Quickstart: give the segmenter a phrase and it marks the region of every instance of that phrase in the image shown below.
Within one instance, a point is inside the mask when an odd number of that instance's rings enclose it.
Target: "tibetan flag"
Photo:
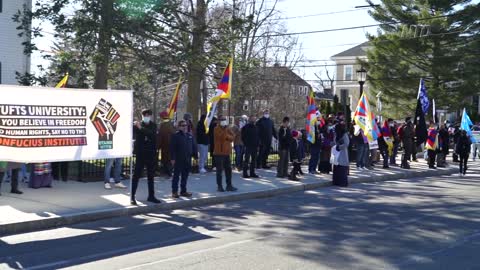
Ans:
[[[66,74],[62,80],[54,87],[56,88],[64,88],[66,87],[69,75],[67,72]]]
[[[469,136],[472,143],[477,143],[475,138],[472,133],[471,126],[473,126],[473,124],[471,120],[466,112],[466,109],[464,108],[461,121],[460,130],[464,130],[466,131],[468,136]]]
[[[428,150],[436,150],[438,143],[438,130],[437,132],[436,128],[429,128],[425,147]]]
[[[231,99],[232,72],[233,60],[231,58],[224,72],[221,80],[217,87],[216,92],[214,97],[210,99],[209,104],[207,110],[207,116],[204,122],[205,128],[208,134],[210,124],[215,114],[218,103],[221,99]]]
[[[371,143],[374,140],[373,137],[373,122],[372,115],[367,97],[366,97],[365,93],[363,93],[359,101],[356,109],[354,115],[354,120],[356,124],[356,126],[357,124]]]
[[[177,107],[179,94],[182,83],[182,77],[180,76],[179,80],[176,87],[175,91],[172,97],[172,99],[167,110],[168,115],[170,119],[173,119],[176,111],[177,111]]]
[[[368,133],[367,137],[370,136],[372,137],[368,140],[370,141],[374,141],[379,139],[378,138],[382,136],[380,129],[378,125],[375,120],[375,116],[373,112],[370,112],[370,118],[372,122],[372,131],[371,135],[369,134]]]
[[[224,92],[221,97],[223,99],[231,99],[231,88],[232,84],[233,64],[233,59],[230,59],[228,64],[225,70],[224,71],[222,78],[217,88],[217,90],[221,90]]]
[[[393,138],[390,127],[389,128],[388,122],[389,121],[385,120],[383,126],[381,130],[381,133],[382,137],[386,144],[388,149],[389,156],[392,156],[393,152],[393,148],[394,146],[393,142]]]
[[[306,124],[307,140],[313,144],[314,142],[315,144],[315,126],[317,119],[317,115],[318,111],[315,105],[315,101],[314,99],[315,95],[313,89],[311,88],[307,97],[307,117]]]

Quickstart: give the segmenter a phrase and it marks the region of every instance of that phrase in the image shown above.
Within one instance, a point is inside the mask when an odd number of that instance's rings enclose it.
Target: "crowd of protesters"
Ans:
[[[148,109],[142,111],[142,120],[134,122],[134,153],[136,160],[132,181],[131,204],[136,205],[136,193],[139,181],[146,167],[148,186],[148,202],[159,203],[154,191],[154,176],[158,170],[172,180],[172,198],[191,197],[192,193],[187,191],[188,177],[192,170],[192,160],[196,160],[199,173],[206,174],[209,155],[216,173],[217,192],[237,191],[232,182],[232,153],[234,153],[233,166],[241,173],[243,178],[258,178],[257,169],[270,169],[269,162],[271,149],[277,151],[279,156],[276,171],[276,177],[299,182],[303,173],[301,164],[306,164],[308,174],[332,174],[333,185],[348,186],[349,165],[353,158],[350,153],[355,152],[355,163],[357,170],[372,170],[380,163],[385,170],[393,166],[399,166],[404,169],[410,169],[410,162],[417,160],[417,152],[425,145],[425,157],[431,169],[447,166],[446,158],[450,151],[450,145],[453,141],[453,162],[459,162],[459,175],[466,175],[468,159],[472,151],[474,161],[477,154],[476,144],[472,145],[470,139],[465,131],[445,123],[440,126],[430,121],[426,142],[418,141],[411,117],[407,117],[401,125],[392,119],[388,119],[383,122],[376,120],[378,138],[372,141],[355,122],[347,123],[343,113],[318,118],[311,135],[304,130],[295,130],[291,128],[289,116],[285,116],[277,130],[268,110],[265,110],[259,119],[254,115],[241,117],[233,124],[229,124],[225,116],[214,117],[207,129],[205,125],[206,116],[202,115],[196,126],[192,120],[192,116],[188,113],[174,125],[167,112],[161,112],[159,126],[152,120],[152,111]],[[31,164],[31,183],[44,183],[34,187],[51,186],[51,178],[66,181],[68,176],[68,162]],[[122,159],[106,159],[104,183],[106,189],[116,188],[127,188],[121,181]],[[25,165],[13,163],[2,163],[0,170],[0,185],[7,171],[11,176],[11,193],[22,194],[18,187],[18,175],[25,170]],[[397,155],[403,149],[400,159]],[[305,160],[308,153],[309,161]]]

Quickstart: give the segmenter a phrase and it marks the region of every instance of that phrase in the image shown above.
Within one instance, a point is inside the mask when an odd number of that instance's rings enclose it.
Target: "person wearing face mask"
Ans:
[[[278,131],[279,141],[279,159],[277,169],[277,173],[276,177],[281,178],[286,178],[289,176],[288,173],[289,157],[290,149],[290,145],[292,142],[292,136],[291,131],[289,127],[290,123],[289,122],[289,117],[284,117],[282,124]]]
[[[232,126],[231,129],[234,134],[235,138],[234,139],[235,162],[235,166],[237,170],[238,171],[242,171],[243,160],[244,150],[244,144],[242,140],[241,134],[241,130],[245,124],[245,121],[249,119],[248,118],[246,119],[245,120],[246,116],[242,116],[235,125]]]
[[[257,126],[255,124],[256,119],[255,115],[251,115],[248,122],[241,130],[241,137],[244,144],[245,150],[245,154],[243,168],[243,178],[256,178],[260,177],[255,173],[255,168],[257,156],[257,151],[259,144],[259,138]],[[249,170],[250,176],[248,173]]]
[[[329,118],[326,125],[322,127],[320,131],[322,139],[322,147],[320,156],[320,160],[318,168],[319,172],[324,174],[328,174],[332,170],[332,166],[330,162],[331,150],[331,149],[334,144],[334,131],[333,118]]]
[[[221,192],[228,191],[235,191],[238,189],[232,186],[232,172],[231,161],[230,156],[232,152],[232,143],[234,139],[234,135],[232,131],[228,128],[228,123],[225,116],[219,117],[220,121],[220,126],[215,127],[214,132],[215,143],[214,148],[214,153],[216,165],[216,169],[217,191]],[[223,185],[222,176],[223,170],[225,170],[226,183],[226,187],[224,190]]]
[[[160,153],[161,157],[161,163],[163,172],[169,177],[173,176],[172,175],[171,159],[170,146],[170,141],[174,133],[175,135],[175,129],[172,122],[169,117],[168,112],[164,111],[160,113],[161,121],[157,138],[157,148]]]
[[[346,130],[346,126],[344,122],[340,121],[335,127],[335,146],[336,151],[339,151],[338,157],[337,164],[333,166],[333,170],[332,181],[333,185],[341,186],[344,187],[348,186],[348,174],[349,162],[348,147],[350,142],[348,134]]]
[[[170,144],[170,151],[172,155],[172,159],[171,162],[174,169],[173,171],[172,190],[172,198],[187,197],[191,197],[193,194],[187,191],[187,181],[188,177],[191,167],[192,157],[197,160],[197,151],[195,142],[193,136],[189,133],[187,131],[188,126],[185,120],[181,120],[178,124],[178,131],[172,136]],[[179,179],[181,176],[180,194],[178,194]]]
[[[199,172],[202,173],[206,173],[206,167],[208,156],[209,142],[210,144],[209,138],[209,134],[206,133],[205,125],[204,123],[206,118],[206,114],[202,114],[200,120],[197,125],[196,134],[196,141],[198,146],[199,156]]]
[[[142,122],[135,121],[134,126],[135,141],[134,152],[136,158],[134,174],[132,180],[131,203],[133,205],[137,205],[136,198],[136,192],[138,187],[139,179],[141,178],[144,168],[147,167],[148,191],[148,197],[147,201],[155,203],[161,203],[155,196],[154,183],[155,163],[157,159],[156,156],[157,144],[156,140],[157,130],[156,124],[151,121],[152,112],[149,108],[142,111]]]
[[[260,138],[260,142],[259,157],[257,161],[257,168],[262,168],[267,169],[271,168],[267,164],[268,157],[270,152],[270,150],[272,143],[272,136],[277,140],[277,136],[273,122],[270,118],[269,110],[265,110],[262,118],[257,121],[257,126],[259,133]]]

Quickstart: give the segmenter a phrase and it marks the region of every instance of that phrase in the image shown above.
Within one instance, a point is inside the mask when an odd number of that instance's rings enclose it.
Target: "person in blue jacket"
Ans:
[[[195,142],[193,137],[191,133],[187,132],[187,122],[184,120],[180,120],[178,124],[178,131],[172,136],[170,144],[171,162],[173,167],[172,196],[173,198],[186,197],[191,197],[193,194],[187,191],[187,181],[189,173],[191,169],[191,165],[192,157],[197,159],[197,151]],[[179,179],[181,176],[180,190],[180,194],[178,193],[179,183]]]

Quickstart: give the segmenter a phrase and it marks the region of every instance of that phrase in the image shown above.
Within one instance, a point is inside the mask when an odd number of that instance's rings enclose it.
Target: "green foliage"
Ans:
[[[369,36],[371,47],[367,54],[369,61],[361,63],[368,69],[368,80],[373,91],[372,95],[376,95],[379,90],[383,92],[383,105],[386,116],[397,118],[401,116],[413,114],[416,103],[419,82],[420,78],[425,78],[429,97],[436,100],[437,108],[444,108],[453,111],[461,109],[465,104],[468,97],[478,92],[478,71],[478,57],[472,55],[478,55],[478,35],[474,35],[470,24],[478,23],[480,12],[475,13],[478,9],[478,5],[464,0],[449,1],[437,0],[430,1],[416,0],[384,0],[369,13],[374,19],[383,24],[379,33],[375,36]],[[470,45],[476,43],[477,47],[474,51]]]

